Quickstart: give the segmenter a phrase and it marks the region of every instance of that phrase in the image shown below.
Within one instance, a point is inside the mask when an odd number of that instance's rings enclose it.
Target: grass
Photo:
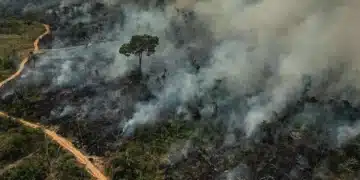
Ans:
[[[24,127],[8,119],[0,118],[0,179],[15,180],[47,179],[74,180],[92,179],[82,167],[78,166],[72,155],[64,151],[58,146],[50,141],[41,131]]]
[[[29,21],[20,20],[9,18],[11,19],[0,19],[0,81],[3,80],[14,72],[17,63],[16,60],[24,58],[31,51],[33,47],[33,41],[40,35],[44,32],[44,28],[41,23]]]

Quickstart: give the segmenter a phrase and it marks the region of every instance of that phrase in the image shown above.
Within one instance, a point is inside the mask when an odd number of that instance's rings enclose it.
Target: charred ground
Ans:
[[[282,111],[274,112],[249,138],[243,129],[235,128],[229,132],[230,123],[226,119],[230,118],[229,109],[245,111],[251,109],[246,100],[263,93],[261,88],[231,100],[232,104],[220,104],[222,99],[232,93],[225,86],[227,79],[218,79],[216,83],[202,90],[206,93],[187,100],[184,104],[188,112],[180,116],[173,104],[161,109],[153,123],[136,126],[132,134],[124,134],[122,124],[136,114],[138,102],[149,103],[161,99],[157,93],[167,88],[162,79],[163,67],[147,70],[147,76],[140,78],[131,69],[115,78],[107,79],[102,75],[107,73],[106,69],[113,64],[114,55],[105,55],[97,49],[110,47],[99,45],[99,41],[116,41],[117,31],[109,31],[118,28],[122,30],[130,18],[126,16],[127,6],[115,6],[108,8],[102,3],[90,3],[90,7],[85,11],[77,10],[84,5],[79,3],[70,6],[59,7],[54,4],[51,12],[36,12],[45,15],[41,20],[53,26],[53,34],[41,47],[50,48],[74,47],[93,43],[94,49],[81,47],[73,51],[69,48],[65,53],[55,51],[38,57],[52,63],[29,66],[25,77],[1,90],[0,109],[12,115],[40,122],[45,125],[58,127],[60,134],[72,139],[77,146],[92,155],[103,156],[107,161],[107,171],[113,179],[227,179],[229,174],[238,178],[253,179],[337,179],[354,179],[358,177],[360,168],[359,137],[351,139],[340,145],[333,141],[338,125],[355,123],[360,114],[359,107],[347,100],[310,95],[306,90],[297,100],[288,103]],[[206,25],[197,20],[196,13],[189,11],[179,11],[170,24],[166,37],[178,48],[188,49],[184,59],[187,63],[186,69],[190,74],[195,76],[209,65],[210,47],[217,43],[211,38]],[[54,82],[55,77],[62,75],[57,69],[68,61],[74,62],[66,73],[78,74],[78,79],[59,85]],[[77,23],[76,19],[89,12],[92,21]],[[210,114],[201,112],[210,104],[214,109]],[[265,66],[262,70],[265,77],[272,73]],[[194,48],[187,45],[194,41],[202,48]],[[37,79],[38,72],[41,79],[30,83],[26,81]],[[151,7],[145,3],[141,10]],[[186,19],[180,23],[178,17]],[[86,68],[80,68],[81,61]],[[96,70],[100,70],[100,75],[96,75]],[[109,46],[120,44],[113,42]],[[91,54],[90,58],[83,54]],[[101,32],[116,32],[111,34]],[[61,57],[64,53],[67,58]]]

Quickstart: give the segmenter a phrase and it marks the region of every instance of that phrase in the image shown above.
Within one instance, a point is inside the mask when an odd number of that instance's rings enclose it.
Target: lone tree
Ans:
[[[133,35],[129,43],[126,43],[121,46],[119,50],[119,53],[124,55],[128,57],[128,56],[133,55],[138,56],[139,60],[139,64],[138,71],[141,76],[142,74],[142,59],[143,53],[146,53],[147,57],[155,53],[155,49],[159,44],[159,38],[156,36],[151,36],[147,34],[143,34],[145,35]]]

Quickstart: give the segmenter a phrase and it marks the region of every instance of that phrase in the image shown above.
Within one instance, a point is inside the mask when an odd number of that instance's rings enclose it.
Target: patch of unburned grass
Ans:
[[[44,28],[41,23],[20,20],[14,19],[0,19],[0,81],[4,79],[14,72],[16,65],[15,61],[26,57],[33,47],[33,43],[36,38],[44,32]]]

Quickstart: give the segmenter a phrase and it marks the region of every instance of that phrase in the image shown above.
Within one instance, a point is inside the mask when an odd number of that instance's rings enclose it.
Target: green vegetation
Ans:
[[[292,115],[285,119],[275,120],[270,123],[263,123],[259,129],[257,137],[246,139],[239,139],[228,147],[222,147],[227,133],[226,125],[217,124],[210,120],[187,121],[175,120],[137,128],[131,139],[112,139],[108,137],[104,138],[99,131],[99,127],[103,127],[106,122],[74,121],[76,122],[66,121],[58,122],[65,135],[74,137],[82,142],[77,147],[98,146],[99,155],[108,150],[104,159],[108,160],[106,167],[108,175],[114,179],[164,179],[164,177],[172,179],[213,179],[219,176],[221,172],[229,171],[240,164],[244,164],[248,167],[253,179],[260,179],[266,177],[271,177],[278,179],[289,176],[295,169],[305,179],[311,179],[318,173],[324,171],[327,178],[354,179],[360,171],[360,136],[355,138],[343,146],[338,148],[330,145],[332,136],[326,136],[326,129],[319,125],[305,125],[300,121],[292,122]],[[44,95],[37,93],[36,88],[29,87],[18,92],[13,97],[14,99],[0,104],[0,108],[23,117],[31,117],[30,119],[39,120],[41,114],[50,112],[52,105],[44,105],[44,102],[49,102]],[[12,156],[12,162],[27,156],[29,152],[18,151],[16,147],[26,145],[12,140],[18,136],[11,128],[4,127],[0,131],[9,129],[13,136],[7,135],[7,139],[0,135],[1,143],[8,142],[15,142],[13,146],[5,146],[6,151],[19,156]],[[179,151],[184,145],[189,141],[192,147],[187,150],[188,154],[186,158],[182,157],[176,161],[169,162],[169,156]],[[303,159],[305,163],[301,169],[297,169],[299,159]],[[243,131],[233,132],[236,137],[244,137]],[[65,167],[72,169],[75,164],[71,163]],[[56,165],[54,171],[64,171]],[[40,174],[36,171],[29,168],[32,174]],[[25,149],[30,149],[34,148],[29,145]],[[291,115],[298,112],[290,111]],[[107,145],[111,146],[116,148],[107,148]],[[57,162],[67,162],[58,160],[53,160]],[[118,134],[115,138],[122,138]],[[30,141],[28,138],[22,141]],[[41,146],[41,142],[35,146]],[[81,174],[79,171],[73,174]],[[119,141],[121,145],[116,146]],[[30,166],[39,166],[35,164]],[[1,157],[9,157],[5,155]]]
[[[10,19],[0,19],[0,81],[4,79],[10,75],[14,71],[17,64],[16,60],[25,57],[31,50],[33,46],[33,42],[37,37],[43,33],[44,27],[39,23],[30,21],[26,21],[14,19],[8,18]]]
[[[88,173],[81,167],[77,165],[75,159],[69,154],[64,151],[58,146],[45,137],[45,136],[41,131],[24,127],[9,119],[0,118],[0,179],[13,180],[53,179],[72,180],[90,179]]]
[[[135,179],[139,180],[154,179],[215,179],[220,176],[223,172],[229,171],[241,164],[247,167],[250,175],[249,179],[258,179],[267,178],[281,179],[285,177],[291,177],[295,179],[300,177],[307,179],[316,178],[318,173],[325,173],[324,177],[328,179],[342,179],[349,180],[359,176],[360,169],[360,140],[360,136],[354,139],[345,145],[339,148],[331,148],[327,143],[322,141],[319,134],[320,130],[315,127],[310,127],[298,132],[301,136],[299,140],[292,138],[288,131],[284,131],[285,125],[278,121],[269,123],[263,123],[260,128],[261,132],[258,141],[245,140],[222,148],[222,144],[217,144],[217,141],[223,139],[225,134],[218,130],[220,126],[198,123],[180,122],[173,121],[154,126],[149,126],[137,129],[133,138],[125,142],[116,153],[108,153],[109,160],[107,168],[108,174],[114,179]],[[187,149],[188,151],[187,155],[171,163],[167,161],[173,152],[180,151],[186,141],[192,141],[192,148]],[[174,145],[182,146],[174,151]],[[297,175],[291,174],[291,172],[297,172]],[[303,164],[298,164],[303,161],[307,163]]]
[[[248,166],[252,179],[259,179],[270,176],[279,179],[290,175],[295,170],[306,179],[311,179],[318,173],[324,171],[329,178],[354,179],[360,171],[360,136],[355,138],[343,146],[338,148],[330,145],[333,137],[326,135],[326,129],[319,125],[305,125],[300,121],[293,122],[291,115],[285,119],[275,120],[270,123],[263,123],[259,129],[257,137],[246,139],[239,139],[228,147],[222,147],[226,136],[227,127],[210,120],[186,121],[179,119],[175,120],[137,128],[131,139],[115,139],[103,137],[98,128],[107,124],[103,121],[94,122],[84,121],[65,121],[57,122],[60,126],[64,135],[73,137],[82,143],[74,143],[79,147],[86,148],[92,146],[98,146],[97,150],[100,156],[105,152],[107,161],[106,167],[108,175],[114,179],[164,179],[164,177],[172,179],[213,179],[219,176],[221,172],[229,171],[241,164]],[[43,115],[47,117],[46,113],[50,112],[52,106],[43,103],[50,102],[45,95],[40,95],[35,88],[28,88],[19,90],[12,101],[7,101],[0,104],[0,108],[18,116],[38,120]],[[191,146],[188,150],[188,155],[168,164],[171,156],[185,146],[186,142],[190,142]],[[26,157],[28,153],[19,152],[14,148],[6,148],[19,154],[20,158]],[[233,132],[237,138],[244,137],[244,132],[240,131]],[[297,169],[299,159],[303,159],[305,163],[301,169]],[[5,138],[1,137],[2,141],[10,142],[12,138]],[[293,115],[298,112],[288,110]],[[113,138],[121,138],[120,134]],[[69,168],[76,164],[70,163]],[[16,156],[14,156],[12,161],[16,161]],[[39,174],[32,169],[33,174]],[[23,149],[32,149],[30,146]],[[13,133],[15,139],[17,134]],[[60,171],[58,167],[54,168]],[[120,142],[119,146],[115,145]]]
[[[155,53],[155,49],[159,44],[159,38],[156,36],[152,36],[145,34],[143,35],[133,35],[129,43],[126,43],[121,46],[119,50],[119,53],[124,55],[127,56],[133,55],[138,56],[139,60],[139,66],[138,70],[141,75],[142,60],[142,56],[144,52],[148,56],[149,56]]]
[[[112,179],[130,179],[145,180],[152,179],[157,180],[164,179],[164,172],[161,167],[168,164],[167,156],[169,155],[169,149],[174,142],[185,141],[189,138],[194,131],[192,127],[188,124],[177,122],[167,122],[154,126],[149,126],[137,129],[133,140],[123,140],[127,141],[121,146],[117,152],[108,154],[109,161],[107,169],[108,173]]]

